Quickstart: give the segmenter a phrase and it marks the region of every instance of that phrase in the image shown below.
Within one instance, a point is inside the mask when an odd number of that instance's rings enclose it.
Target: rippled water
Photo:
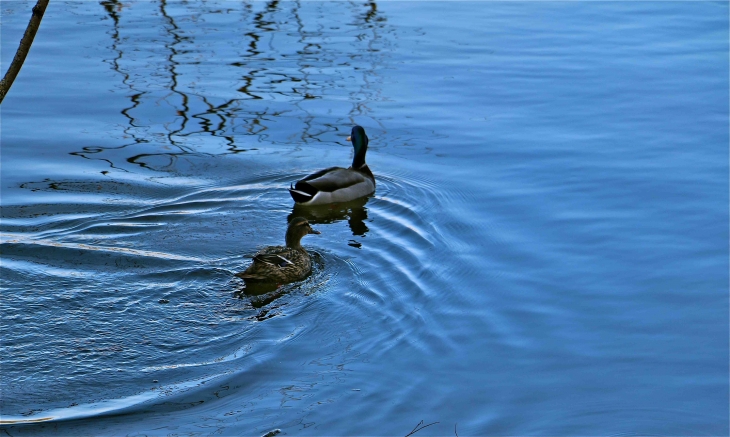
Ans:
[[[112,1],[51,2],[29,57],[2,107],[1,430],[11,435],[262,435],[277,428],[285,435],[406,435],[423,419],[421,435],[727,435],[728,431],[728,3],[702,2],[338,2]],[[362,201],[312,209],[294,209],[285,187],[317,168],[350,163],[353,148],[344,140],[354,123],[364,126],[371,140],[367,159],[378,181],[375,195]],[[304,239],[316,262],[311,277],[263,296],[248,296],[234,273],[243,270],[260,246],[282,244],[286,222],[294,215],[307,216],[322,233]],[[2,70],[12,57],[34,1],[2,1]]]

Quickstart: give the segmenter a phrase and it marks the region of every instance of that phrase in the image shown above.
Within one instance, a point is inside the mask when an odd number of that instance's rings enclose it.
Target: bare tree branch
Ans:
[[[22,38],[18,49],[4,77],[0,82],[0,104],[3,100],[9,90],[20,70],[29,51],[40,24],[45,11],[50,0],[38,0],[36,5],[32,8],[32,16]]]

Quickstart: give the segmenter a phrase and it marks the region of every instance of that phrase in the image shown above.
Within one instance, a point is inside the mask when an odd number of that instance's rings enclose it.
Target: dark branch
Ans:
[[[18,49],[4,77],[0,82],[0,103],[1,103],[12,85],[20,70],[26,58],[38,29],[49,1],[50,0],[38,0],[37,4],[33,7],[31,19],[22,38]]]
[[[421,420],[414,428],[410,433],[405,436],[405,437],[409,437],[423,429],[435,424],[439,423],[440,422],[435,422],[425,425],[423,425],[423,420]]]

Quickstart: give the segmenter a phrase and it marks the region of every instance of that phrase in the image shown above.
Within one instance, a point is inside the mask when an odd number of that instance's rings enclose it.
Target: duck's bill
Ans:
[[[351,136],[348,136],[346,139],[346,141],[351,141]]]
[[[317,230],[313,229],[310,229],[309,233],[312,234],[321,234],[321,232]]]

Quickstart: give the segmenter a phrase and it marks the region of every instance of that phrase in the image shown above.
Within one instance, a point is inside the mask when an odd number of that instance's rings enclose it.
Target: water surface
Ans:
[[[109,2],[51,2],[26,64],[2,106],[1,398],[2,430],[12,435],[260,435],[277,428],[287,435],[407,435],[420,420],[429,425],[416,435],[639,435],[727,435],[728,431],[728,3],[692,2],[286,2],[165,1]],[[354,123],[364,126],[370,138],[368,162],[378,179],[375,195],[357,202],[316,209],[294,209],[286,189],[292,181],[325,166],[350,164],[352,149],[345,139]],[[264,298],[248,296],[234,273],[243,270],[260,246],[281,244],[288,219],[306,215],[322,233],[304,239],[316,262],[312,276]],[[9,64],[34,2],[2,1],[2,65]]]

